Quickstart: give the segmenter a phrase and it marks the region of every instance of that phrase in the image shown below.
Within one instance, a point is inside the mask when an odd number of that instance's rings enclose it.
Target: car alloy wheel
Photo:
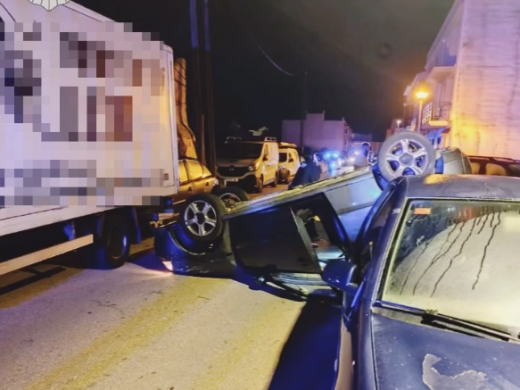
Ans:
[[[184,212],[184,219],[186,222],[186,227],[193,235],[201,237],[210,235],[215,229],[217,225],[217,213],[211,204],[202,200],[200,200],[190,204]]]

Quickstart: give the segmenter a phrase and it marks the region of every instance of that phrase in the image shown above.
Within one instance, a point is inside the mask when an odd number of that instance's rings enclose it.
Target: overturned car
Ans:
[[[346,259],[355,245],[364,222],[374,205],[383,202],[381,194],[393,180],[402,176],[424,176],[434,173],[468,174],[472,172],[469,160],[459,149],[447,149],[436,151],[426,138],[415,132],[403,132],[390,137],[384,142],[375,163],[340,176],[327,179],[291,190],[275,193],[242,203],[227,209],[223,216],[225,226],[223,236],[208,245],[179,248],[178,234],[183,232],[173,226],[166,226],[156,231],[155,253],[164,258],[171,258],[183,253],[187,256],[207,256],[210,251],[232,252],[237,265],[255,276],[260,283],[270,283],[305,294],[305,285],[323,285],[320,275],[326,263],[332,260]],[[313,236],[317,230],[320,240],[315,240]]]

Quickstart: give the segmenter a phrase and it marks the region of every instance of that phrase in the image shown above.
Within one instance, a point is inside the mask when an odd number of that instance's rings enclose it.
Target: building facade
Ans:
[[[321,113],[307,113],[303,128],[303,146],[308,147],[314,150],[320,150],[325,148],[336,149],[340,151],[346,150],[348,146],[348,140],[351,138],[352,130],[344,119],[338,120],[334,120],[326,119],[325,114],[325,110]],[[301,120],[283,120],[282,125],[282,141],[296,144],[301,147]]]
[[[417,75],[405,92],[403,127],[409,130],[419,131],[428,136],[434,145],[458,147],[469,155],[520,158],[520,0],[456,0],[428,54],[425,71]],[[428,97],[421,102],[416,99],[416,91],[426,86],[429,93]]]

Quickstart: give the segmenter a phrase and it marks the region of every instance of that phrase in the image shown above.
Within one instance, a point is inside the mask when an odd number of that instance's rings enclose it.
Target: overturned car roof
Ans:
[[[230,219],[235,217],[260,211],[273,207],[314,196],[323,193],[348,185],[360,184],[360,182],[365,182],[364,186],[370,193],[372,198],[376,199],[380,190],[376,192],[370,189],[376,186],[372,173],[371,168],[367,166],[339,176],[322,180],[314,183],[297,187],[291,190],[284,190],[259,197],[258,198],[237,204],[234,208],[227,210],[224,219]]]
[[[405,182],[405,196],[409,198],[457,198],[480,199],[515,200],[520,200],[520,178],[500,176],[468,175],[439,175],[437,174],[424,177],[406,176],[401,179]]]

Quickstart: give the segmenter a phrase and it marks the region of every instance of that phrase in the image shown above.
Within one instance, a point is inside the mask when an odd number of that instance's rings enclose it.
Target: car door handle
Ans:
[[[190,192],[192,192],[193,188],[192,190],[192,187],[189,187],[187,191]]]
[[[209,182],[206,182],[205,186],[208,187],[209,186]]]

